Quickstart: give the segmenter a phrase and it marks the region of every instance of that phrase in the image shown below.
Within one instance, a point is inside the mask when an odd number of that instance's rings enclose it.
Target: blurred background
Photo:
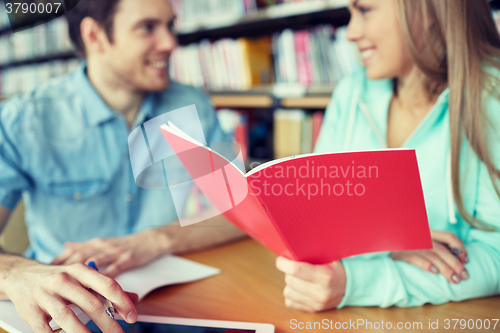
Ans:
[[[224,129],[234,134],[244,153],[248,168],[265,161],[286,156],[312,152],[322,121],[324,113],[336,83],[342,78],[360,67],[361,62],[356,46],[345,39],[346,25],[349,21],[348,0],[171,0],[177,19],[175,27],[179,43],[171,58],[170,73],[173,80],[203,89],[210,95]],[[0,100],[29,91],[46,81],[74,70],[80,64],[69,39],[65,18],[61,18],[13,34],[1,0],[0,1]],[[493,9],[492,14],[500,27],[499,0],[490,1]]]

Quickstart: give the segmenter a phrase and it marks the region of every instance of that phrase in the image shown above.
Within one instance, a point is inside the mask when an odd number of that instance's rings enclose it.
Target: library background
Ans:
[[[324,113],[336,83],[342,78],[360,67],[361,61],[356,46],[345,39],[349,13],[346,7],[349,0],[171,0],[177,16],[175,27],[179,43],[171,58],[170,73],[172,80],[204,89],[210,96],[224,130],[234,133],[238,143],[242,148],[248,168],[275,158],[312,152],[323,118]],[[65,19],[61,18],[12,34],[3,2],[0,0],[0,101],[30,91],[51,78],[63,75],[75,69],[81,61],[76,55],[70,42]],[[492,0],[493,15],[500,30],[499,0]]]

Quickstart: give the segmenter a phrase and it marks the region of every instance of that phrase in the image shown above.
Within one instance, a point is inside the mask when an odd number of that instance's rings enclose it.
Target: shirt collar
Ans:
[[[146,121],[154,117],[153,112],[156,99],[155,98],[155,94],[151,92],[149,92],[145,96],[140,109],[137,116],[133,126],[133,128],[139,126]]]
[[[92,126],[94,126],[116,117],[117,115],[114,111],[110,109],[92,85],[86,73],[87,69],[87,65],[84,61],[77,70],[77,87],[82,97],[88,122]]]
[[[77,70],[77,88],[83,98],[83,102],[85,106],[85,110],[88,122],[91,126],[95,126],[121,115],[116,112],[109,107],[98,93],[88,78],[87,73],[87,63],[84,61]],[[142,104],[135,122],[134,128],[144,122],[148,117],[151,118],[153,114],[155,97],[153,93],[147,93]]]

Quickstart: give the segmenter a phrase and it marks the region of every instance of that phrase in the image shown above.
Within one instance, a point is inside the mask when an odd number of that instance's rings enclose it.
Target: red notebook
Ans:
[[[200,144],[170,123],[160,127],[163,135],[194,181],[196,185],[227,219],[257,241],[277,254],[293,260],[322,264],[352,256],[372,252],[432,249],[432,245],[415,150],[403,149],[298,155],[268,162],[245,174],[230,161],[211,149]]]

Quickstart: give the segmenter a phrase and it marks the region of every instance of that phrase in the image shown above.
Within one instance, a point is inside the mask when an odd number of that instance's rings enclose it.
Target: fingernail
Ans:
[[[462,250],[458,248],[454,247],[451,247],[451,249],[454,253],[461,254],[462,252]]]
[[[127,314],[127,322],[131,323],[135,323],[137,320],[137,316],[138,316],[136,311],[132,311]]]
[[[435,274],[439,272],[438,271],[437,267],[433,266],[431,266],[430,271]]]
[[[457,285],[460,281],[457,275],[455,274],[452,275],[452,279]]]
[[[468,263],[469,262],[468,257],[468,255],[466,255],[464,259],[465,263]]]
[[[468,272],[464,270],[461,274],[462,280],[467,280],[469,277],[468,273],[466,273]]]

